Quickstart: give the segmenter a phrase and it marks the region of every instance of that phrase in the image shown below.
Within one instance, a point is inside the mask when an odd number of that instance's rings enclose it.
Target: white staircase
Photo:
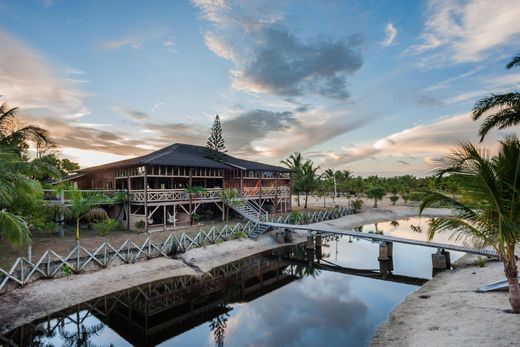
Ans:
[[[260,205],[256,201],[252,200],[246,200],[242,198],[237,198],[226,202],[228,206],[248,220],[255,224],[255,227],[253,231],[250,235],[251,238],[256,239],[262,234],[266,232],[270,227],[262,223],[268,221],[268,212],[262,209]]]

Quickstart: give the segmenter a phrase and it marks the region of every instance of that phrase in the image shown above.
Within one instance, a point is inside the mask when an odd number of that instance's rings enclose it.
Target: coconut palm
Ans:
[[[297,202],[298,208],[300,205],[300,194],[301,192],[298,187],[298,182],[301,178],[302,173],[302,169],[304,162],[301,153],[297,152],[292,154],[286,159],[281,161],[281,163],[291,170],[293,174],[292,181],[293,186],[292,187],[293,192],[297,194]]]
[[[461,190],[458,196],[450,196],[436,191],[428,193],[424,198],[420,206],[421,214],[426,207],[448,207],[453,210],[454,216],[433,219],[429,229],[429,235],[430,240],[437,232],[450,231],[456,239],[469,238],[483,246],[490,246],[494,248],[504,265],[504,271],[509,283],[509,300],[514,312],[520,313],[520,290],[518,282],[518,273],[515,254],[515,246],[520,239],[520,141],[515,137],[510,137],[500,143],[499,153],[494,157],[490,158],[471,143],[462,143],[448,155],[442,158],[442,165],[436,172],[437,176],[449,175],[459,179]]]
[[[308,195],[312,192],[317,188],[319,183],[317,175],[317,171],[320,167],[314,167],[314,163],[308,159],[303,165],[301,171],[301,177],[296,184],[299,190],[305,194],[305,199],[304,208],[308,208]]]
[[[374,199],[374,208],[377,208],[378,206],[377,202],[382,199],[385,194],[385,191],[383,187],[379,186],[371,186],[367,192],[367,196]]]
[[[11,108],[4,102],[0,107],[0,145],[3,146],[14,147],[18,149],[19,154],[26,151],[29,147],[28,142],[39,143],[51,143],[51,141],[47,130],[33,125],[22,125],[16,118],[16,113],[19,108]]]
[[[480,139],[481,143],[491,129],[496,128],[501,129],[520,124],[520,93],[515,91],[501,94],[493,94],[478,101],[473,108],[472,115],[473,120],[479,120],[482,116],[487,115],[486,119],[482,123],[479,130]],[[508,70],[513,67],[520,66],[520,55],[516,55],[506,66]]]
[[[62,206],[56,205],[56,208],[60,210],[65,216],[75,221],[76,229],[76,240],[79,241],[80,237],[80,222],[83,220],[93,221],[94,220],[102,220],[108,218],[107,212],[99,205],[112,203],[111,199],[105,195],[100,193],[83,193],[73,187],[67,189],[68,203]]]
[[[15,151],[0,146],[0,183],[0,235],[6,238],[11,244],[18,245],[24,244],[29,238],[30,234],[28,224],[13,205],[16,201],[31,201],[36,200],[41,187],[38,182],[31,179],[24,173],[28,173],[36,169],[35,165],[25,162],[20,159]]]

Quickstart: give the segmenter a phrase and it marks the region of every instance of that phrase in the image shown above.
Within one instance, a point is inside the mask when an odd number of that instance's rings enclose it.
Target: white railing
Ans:
[[[191,196],[191,200],[196,202],[198,201],[217,200],[221,199],[222,188],[212,188],[201,192],[193,193],[189,193],[184,189],[157,189],[153,190],[149,189],[147,191],[147,202],[188,201],[190,200],[190,194]],[[145,190],[130,191],[130,202],[145,202]]]
[[[265,197],[272,196],[288,196],[290,193],[290,188],[287,186],[282,186],[278,187],[243,187],[243,193],[244,197],[257,197],[261,195]]]

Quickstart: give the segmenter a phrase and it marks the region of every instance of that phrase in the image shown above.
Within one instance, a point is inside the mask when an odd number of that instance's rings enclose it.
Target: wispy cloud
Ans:
[[[520,35],[520,7],[517,0],[499,0],[495,1],[481,0],[471,0],[467,1],[457,0],[432,0],[429,5],[427,11],[428,18],[421,36],[421,42],[410,47],[407,52],[422,53],[439,48],[447,49],[443,56],[447,55],[447,59],[454,62],[475,62],[483,60],[491,54],[496,53],[496,49],[505,46],[511,46],[511,39]]]
[[[391,45],[395,41],[398,31],[396,27],[395,27],[393,23],[388,23],[385,29],[386,36],[384,40],[381,44],[382,46],[386,47]]]
[[[100,44],[103,49],[108,50],[115,50],[127,47],[136,50],[140,50],[145,42],[159,40],[159,42],[166,50],[171,52],[175,47],[175,42],[168,36],[171,36],[169,30],[162,28],[151,29],[129,34],[121,37],[108,39],[103,40]]]
[[[112,110],[129,119],[137,122],[141,122],[150,119],[151,117],[150,115],[144,112],[127,108],[117,106],[112,108]]]

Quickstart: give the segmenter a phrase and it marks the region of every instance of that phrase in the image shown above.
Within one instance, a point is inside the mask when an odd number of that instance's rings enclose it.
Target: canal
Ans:
[[[305,245],[286,247],[262,253],[215,269],[201,278],[189,277],[176,277],[124,290],[77,305],[17,328],[1,338],[3,345],[66,346],[156,346],[362,346],[367,344],[379,325],[387,319],[391,310],[422,283],[432,277],[431,255],[436,249],[394,243],[390,267],[378,260],[379,243],[347,237],[330,237],[323,240],[322,259],[316,259],[316,252],[305,249]],[[425,240],[425,234],[417,231],[427,228],[428,219],[411,218],[404,220],[362,226],[363,231]],[[436,241],[449,242],[446,235],[441,235]],[[452,262],[462,253],[451,252]],[[393,270],[389,273],[380,273],[381,268]]]

